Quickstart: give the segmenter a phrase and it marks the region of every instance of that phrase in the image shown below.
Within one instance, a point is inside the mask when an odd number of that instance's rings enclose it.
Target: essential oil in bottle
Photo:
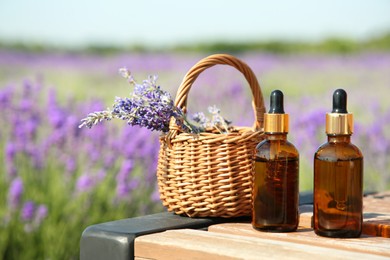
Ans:
[[[363,184],[363,156],[360,150],[356,146],[351,143],[351,136],[353,132],[353,115],[347,111],[347,93],[342,89],[337,89],[333,95],[333,108],[332,112],[326,115],[326,133],[328,137],[328,142],[320,146],[314,156],[314,230],[317,235],[329,237],[346,238],[358,237],[361,235],[363,218],[362,214]]]
[[[287,140],[287,136],[289,124],[289,117],[284,111],[283,94],[280,90],[276,90],[271,93],[270,102],[270,111],[264,115],[264,131],[266,135],[266,139],[259,143],[256,148],[255,159],[255,170],[252,193],[252,225],[255,229],[263,231],[286,232],[294,231],[297,229],[299,220],[298,208],[299,204],[299,154],[296,148]]]

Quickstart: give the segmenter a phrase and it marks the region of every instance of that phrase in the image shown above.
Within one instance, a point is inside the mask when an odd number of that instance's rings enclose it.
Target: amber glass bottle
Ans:
[[[352,114],[347,112],[347,95],[344,90],[339,89],[334,92],[333,99],[333,112],[326,115],[326,131],[328,138],[328,142],[319,147],[314,157],[314,230],[317,235],[329,237],[346,237],[351,238],[360,236],[362,229],[363,168],[363,157],[361,152],[356,146],[351,143],[351,136],[353,132],[353,121]]]
[[[253,208],[252,212],[252,225],[256,230],[266,231],[285,232],[294,231],[298,228],[299,217],[298,213],[299,197],[299,154],[294,145],[287,141],[288,125],[288,114],[284,114],[283,101],[283,93],[276,89],[271,95],[270,111],[265,114],[264,131],[266,135],[266,139],[257,145],[255,157],[255,172],[252,193]]]

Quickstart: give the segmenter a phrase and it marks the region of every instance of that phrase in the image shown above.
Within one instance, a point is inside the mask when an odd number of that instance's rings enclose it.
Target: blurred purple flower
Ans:
[[[157,185],[155,186],[157,187],[155,187],[153,192],[151,196],[151,199],[156,202],[159,202],[160,200],[160,195]]]
[[[17,208],[18,208],[20,203],[22,194],[23,194],[24,188],[22,179],[19,177],[17,177],[11,182],[10,187],[8,194],[8,204],[12,211],[13,210]]]
[[[98,162],[101,158],[102,152],[100,148],[99,150],[96,144],[91,142],[92,143],[88,143],[86,147],[86,151],[88,155],[89,159],[89,162],[92,163]]]
[[[23,221],[31,221],[33,219],[35,211],[35,203],[32,201],[28,201],[24,203],[21,213],[21,217]]]
[[[118,173],[116,178],[117,180],[117,182],[126,182],[130,174],[134,167],[134,163],[132,160],[128,159],[126,160],[124,160],[120,169],[119,173]]]
[[[74,173],[77,168],[77,161],[75,160],[76,159],[70,156],[67,156],[67,157],[65,161],[65,168],[67,173],[72,174]]]
[[[76,191],[79,192],[84,192],[88,191],[94,187],[95,186],[95,182],[90,174],[83,174],[77,179],[76,186]]]
[[[314,109],[310,110],[305,113],[300,113],[300,116],[295,119],[292,124],[296,131],[294,136],[295,140],[294,144],[298,147],[308,146],[312,148],[308,149],[312,152],[313,148],[318,146],[318,144],[326,141],[325,130],[325,116],[327,111],[322,108]],[[323,140],[319,140],[319,136],[323,136]]]
[[[24,99],[20,101],[19,108],[21,113],[25,113],[31,111],[33,107],[34,104],[33,104],[32,100],[26,99]]]
[[[31,81],[27,80],[24,80],[23,85],[23,93],[22,97],[24,101],[25,100],[31,99],[31,98],[33,94],[34,87],[35,83],[34,85]]]
[[[104,161],[104,168],[108,169],[112,167],[115,163],[117,159],[116,153],[116,151],[114,155],[114,153],[110,153],[105,156]],[[109,150],[112,151],[112,149]]]
[[[46,205],[42,204],[41,204],[37,207],[35,203],[32,201],[27,201],[26,204],[25,202],[21,211],[21,219],[25,222],[24,229],[27,232],[31,232],[37,229],[41,224],[48,214],[48,210]]]
[[[14,89],[13,86],[8,86],[10,87],[6,87],[0,90],[0,107],[1,105],[2,109],[7,108],[10,104],[12,100],[12,97],[14,93]]]
[[[5,149],[5,153],[6,161],[8,161],[13,162],[13,161],[18,150],[18,146],[13,142],[12,141],[8,141],[6,144]]]
[[[135,179],[132,179],[132,180],[124,182],[117,183],[116,194],[117,192],[117,198],[122,199],[127,197],[130,193],[133,190],[139,186],[140,181]]]
[[[116,178],[117,185],[116,192],[118,198],[123,198],[127,196],[134,186],[134,184],[130,179],[130,175],[134,167],[134,163],[132,160],[128,159],[124,160],[120,169],[120,170],[117,175]]]
[[[49,121],[54,128],[58,128],[62,127],[67,116],[66,112],[58,105],[56,92],[55,89],[50,89],[49,92],[47,108],[47,117]]]
[[[42,204],[41,204],[37,207],[36,212],[35,220],[38,224],[38,225],[47,217],[48,213],[48,209],[46,205]]]

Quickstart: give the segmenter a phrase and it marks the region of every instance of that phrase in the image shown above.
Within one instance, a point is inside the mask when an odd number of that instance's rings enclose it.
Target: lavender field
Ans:
[[[79,128],[80,120],[90,112],[105,109],[112,104],[116,96],[126,97],[131,91],[130,86],[118,73],[119,68],[126,66],[140,82],[149,75],[159,75],[158,84],[174,96],[179,85],[187,70],[207,54],[195,53],[129,53],[101,56],[96,55],[7,52],[0,50],[0,148],[0,157],[3,165],[0,169],[0,259],[78,259],[79,241],[81,233],[87,226],[101,222],[153,213],[164,210],[159,201],[155,175],[158,151],[158,133],[136,127],[127,126],[124,122],[112,122],[101,124],[91,129]],[[300,187],[302,191],[312,189],[312,162],[314,153],[319,145],[326,141],[325,128],[325,113],[331,111],[333,90],[343,87],[349,94],[348,106],[355,119],[355,133],[351,140],[362,149],[365,159],[364,186],[365,191],[381,191],[390,188],[390,103],[390,53],[358,53],[346,55],[315,54],[281,55],[262,53],[244,53],[237,56],[252,68],[259,80],[268,107],[270,92],[275,89],[281,89],[285,95],[285,111],[290,114],[290,139],[297,147],[300,153]],[[250,90],[240,73],[226,66],[217,66],[204,71],[194,85],[188,100],[190,113],[205,111],[210,104],[220,106],[223,116],[233,121],[233,125],[252,125],[254,119],[251,104]]]

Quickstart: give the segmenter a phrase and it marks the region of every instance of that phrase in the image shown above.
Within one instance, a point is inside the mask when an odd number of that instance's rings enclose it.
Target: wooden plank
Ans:
[[[274,233],[258,231],[252,228],[251,224],[247,223],[227,223],[223,224],[213,225],[209,227],[209,233],[213,232],[227,234],[251,237],[252,238],[258,238],[281,241],[292,242],[300,244],[317,246],[326,248],[330,251],[335,249],[347,250],[353,252],[365,253],[374,255],[390,257],[390,239],[379,237],[373,237],[364,235],[358,239],[338,239],[321,237],[316,235],[311,228],[303,227],[300,226],[297,232],[283,233]],[[358,259],[365,259],[363,256]],[[328,249],[332,247],[332,250]]]
[[[379,236],[383,237],[390,238],[390,192],[383,192],[364,197],[363,202],[363,225],[362,234],[373,236]],[[312,217],[313,205],[304,205],[300,207],[300,226],[309,228],[312,227]]]
[[[381,237],[390,238],[390,213],[382,213],[364,212],[363,215],[363,221],[362,234],[370,236],[377,236]],[[312,212],[305,212],[300,214],[300,226],[307,228],[312,228],[312,216],[313,216]],[[304,206],[308,208],[313,206]]]
[[[331,250],[327,247],[301,243],[297,243],[279,239],[270,239],[270,233],[264,233],[268,236],[248,235],[252,230],[257,234],[263,233],[247,228],[243,235],[232,234],[225,232],[228,230],[237,230],[237,225],[248,228],[249,224],[226,224],[231,226],[223,226],[224,224],[211,227],[212,232],[185,229],[168,231],[139,237],[135,239],[135,257],[142,259],[157,259],[161,260],[190,259],[249,259],[260,259],[264,258],[281,259],[355,259],[388,259],[386,256],[353,250],[350,251],[337,248]]]
[[[390,191],[385,191],[387,192],[382,192],[369,195],[363,198],[363,211],[366,212],[386,213],[390,213]]]
[[[380,236],[390,238],[390,191],[386,191],[388,192],[384,192],[370,195],[364,198],[363,203],[364,218],[363,229],[363,233],[376,236]]]
[[[373,218],[364,217],[363,228],[362,232],[365,234],[375,236],[379,236],[387,238],[390,238],[390,214],[384,214],[372,213],[366,214],[365,212],[364,216],[373,214]]]

